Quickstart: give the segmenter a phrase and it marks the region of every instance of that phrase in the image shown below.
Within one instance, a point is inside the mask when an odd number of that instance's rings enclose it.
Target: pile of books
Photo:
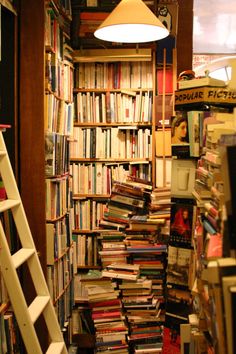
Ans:
[[[126,246],[124,243],[125,234],[122,232],[114,230],[110,230],[106,232],[105,233],[105,229],[98,237],[98,238],[100,245],[99,255],[100,257],[102,268],[104,268],[112,263],[127,263],[128,252],[126,250]]]
[[[150,196],[150,191],[151,185],[147,182],[146,184],[139,179],[134,180],[129,176],[126,182],[122,182],[114,181],[112,185],[111,196],[108,202],[103,218],[100,222],[100,228],[110,228],[123,231],[130,226],[130,221],[133,216],[142,214],[146,212]]]
[[[128,349],[127,338],[128,330],[124,320],[124,317],[122,313],[122,308],[121,301],[119,298],[120,291],[116,288],[116,283],[106,278],[101,278],[101,281],[96,283],[94,282],[86,285],[88,296],[89,306],[91,310],[91,315],[94,325],[95,330],[96,346],[97,353],[104,354],[110,352],[117,354],[128,354]]]
[[[139,276],[139,265],[128,264],[124,264],[114,263],[115,264],[108,265],[102,272],[102,276],[105,277],[109,277],[113,279],[122,279],[137,280]]]

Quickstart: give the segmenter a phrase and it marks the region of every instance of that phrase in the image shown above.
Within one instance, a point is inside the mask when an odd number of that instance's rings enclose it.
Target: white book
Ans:
[[[209,77],[203,77],[201,78],[197,78],[190,80],[183,80],[178,82],[178,85],[179,89],[184,89],[198,87],[206,86],[221,87],[225,87],[226,85],[225,81]]]

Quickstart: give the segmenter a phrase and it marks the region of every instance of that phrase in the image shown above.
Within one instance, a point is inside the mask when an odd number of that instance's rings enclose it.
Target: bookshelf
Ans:
[[[73,286],[73,251],[71,227],[71,177],[69,171],[69,139],[72,134],[73,124],[73,63],[70,54],[70,33],[71,11],[70,2],[52,2],[45,6],[45,99],[44,103],[45,113],[44,117],[45,123],[45,150],[46,200],[46,209],[47,273],[48,286],[65,340],[68,346],[70,343],[70,321],[74,300],[73,295],[74,291]]]
[[[144,188],[151,190],[156,188],[156,149],[155,134],[157,130],[156,111],[156,54],[154,48],[122,49],[108,49],[107,50],[89,49],[74,52],[75,66],[75,87],[74,91],[75,99],[74,140],[71,144],[70,156],[74,210],[73,237],[75,246],[77,263],[76,288],[80,288],[75,297],[80,305],[83,298],[86,305],[88,300],[81,289],[86,279],[85,273],[96,270],[102,270],[103,278],[99,292],[111,270],[106,271],[106,267],[115,262],[123,263],[125,273],[127,267],[138,269],[141,261],[140,275],[150,277],[148,290],[144,287],[144,297],[150,293],[150,285],[153,281],[153,312],[156,316],[156,326],[155,330],[160,331],[163,323],[163,312],[166,245],[153,247],[152,243],[157,244],[161,226],[165,221],[155,225],[137,223],[129,219],[136,211],[136,207],[127,211],[124,203],[121,207],[117,201],[117,209],[112,208],[116,192],[127,181],[128,175],[147,182]],[[123,304],[122,296],[117,301],[122,303],[123,310],[127,311],[128,321],[131,327],[130,348],[137,344],[132,323],[129,318],[133,310],[129,308],[129,296],[126,297],[127,304]],[[139,201],[145,211],[147,207],[140,189],[136,202]],[[122,278],[117,280],[116,292],[125,293],[126,287],[122,290]],[[141,247],[140,238],[144,238],[143,254],[140,254],[134,243]],[[121,337],[125,339],[128,329],[121,323],[122,330]],[[91,302],[90,309],[95,319],[97,308]],[[135,187],[130,186],[130,190],[124,194],[124,200],[131,192],[135,193]],[[96,327],[96,339],[100,333],[95,321],[91,328]],[[117,317],[121,315],[116,302],[114,306]],[[119,230],[113,228],[112,224],[116,225],[121,222]],[[161,302],[159,314],[154,312]],[[157,334],[153,341],[160,340]],[[128,351],[126,343],[124,351]],[[137,213],[142,213],[139,207]],[[165,182],[161,181],[163,188]],[[122,214],[119,208],[123,208]],[[112,291],[108,290],[110,296]],[[139,277],[139,273],[134,276]]]
[[[29,58],[20,62],[20,88],[21,94],[19,100],[19,111],[21,118],[20,140],[21,146],[20,155],[21,159],[20,170],[21,195],[29,218],[29,222],[45,276],[48,280],[48,284],[58,318],[66,343],[70,343],[70,317],[73,304],[73,275],[72,258],[73,254],[72,241],[70,230],[70,198],[69,149],[69,138],[72,127],[71,121],[73,113],[73,65],[70,55],[70,30],[71,14],[70,1],[38,1],[36,8],[33,2],[21,2],[21,10],[20,15],[24,20],[19,28],[20,40],[20,56]],[[28,285],[26,271],[23,278],[29,299],[31,298],[33,291]],[[47,337],[42,331],[42,347],[46,345]],[[37,20],[31,15],[37,13]]]
[[[152,134],[155,128],[153,121],[153,72],[155,68],[154,55],[151,49],[140,49],[136,52],[132,49],[127,49],[102,50],[89,50],[75,51],[74,55],[75,65],[75,87],[74,91],[75,103],[74,140],[71,144],[71,152],[70,159],[73,178],[73,193],[75,221],[74,230],[85,229],[92,231],[100,230],[98,220],[102,216],[102,209],[111,193],[111,184],[113,179],[124,180],[127,174],[134,172],[138,177],[147,179],[151,182],[154,169],[154,163]],[[84,218],[87,222],[86,228],[81,227],[82,221],[78,220],[78,210],[84,209],[86,214]],[[97,220],[89,220],[98,213]]]
[[[234,199],[233,193],[229,192],[231,173],[228,162],[228,151],[235,148],[235,129],[234,125],[235,101],[226,99],[222,100],[220,96],[211,98],[209,92],[227,93],[230,89],[219,88],[213,87],[194,87],[190,89],[177,90],[175,105],[177,111],[186,116],[188,122],[189,136],[189,148],[186,158],[195,161],[195,178],[190,190],[195,204],[192,245],[194,252],[189,279],[192,280],[190,289],[194,300],[192,311],[189,315],[190,336],[189,340],[190,346],[197,348],[202,343],[206,349],[219,353],[228,353],[233,351],[232,336],[230,330],[232,326],[234,293],[230,289],[235,283],[235,244],[231,237],[233,225],[230,206]],[[188,92],[189,96],[184,103],[177,100]],[[196,92],[202,92],[202,98],[193,97],[189,97]]]

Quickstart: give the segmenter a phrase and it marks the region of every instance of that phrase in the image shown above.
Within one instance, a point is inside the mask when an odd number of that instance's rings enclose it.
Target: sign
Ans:
[[[212,87],[197,87],[199,88],[194,88],[186,90],[181,90],[175,91],[175,106],[181,106],[186,104],[207,103],[227,105],[236,105],[236,91],[231,90],[226,88]]]

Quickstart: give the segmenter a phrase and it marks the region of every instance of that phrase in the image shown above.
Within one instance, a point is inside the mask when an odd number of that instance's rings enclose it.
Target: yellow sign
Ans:
[[[228,104],[236,105],[236,91],[233,91],[229,89],[220,87],[196,87],[198,88],[193,88],[186,90],[181,90],[175,91],[175,104],[176,106],[185,104],[202,103]]]

